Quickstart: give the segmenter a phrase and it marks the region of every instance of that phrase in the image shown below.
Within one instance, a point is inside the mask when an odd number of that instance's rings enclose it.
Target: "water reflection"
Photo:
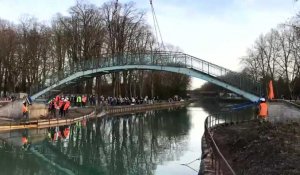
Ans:
[[[0,174],[84,174],[121,175],[173,174],[198,174],[181,165],[192,161],[200,157],[201,151],[201,139],[203,132],[204,120],[208,113],[214,113],[219,111],[223,106],[214,101],[206,101],[192,104],[191,107],[156,111],[150,111],[143,113],[127,115],[119,117],[107,117],[90,120],[84,120],[73,125],[67,126],[54,127],[42,129],[18,131],[11,133],[1,133],[0,138],[7,141],[0,143],[0,167],[3,171]],[[200,162],[196,160],[192,168],[198,170]],[[14,162],[9,165],[8,162]]]
[[[153,174],[158,164],[166,161],[175,160],[179,158],[186,148],[187,134],[191,126],[189,118],[187,115],[187,109],[184,108],[179,110],[159,111],[150,111],[145,113],[135,114],[119,117],[107,117],[99,119],[79,122],[74,125],[48,128],[46,133],[47,138],[44,142],[37,144],[33,144],[32,148],[36,150],[46,158],[65,168],[76,174],[110,174],[114,175],[123,174],[137,175],[146,174]]]

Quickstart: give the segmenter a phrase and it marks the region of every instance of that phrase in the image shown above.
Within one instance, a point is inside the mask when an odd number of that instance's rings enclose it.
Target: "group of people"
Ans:
[[[58,108],[60,117],[65,117],[68,112],[68,111],[71,106],[84,107],[89,103],[90,105],[94,105],[96,104],[96,100],[95,95],[89,95],[91,96],[83,95],[57,95],[56,97],[52,99],[48,102],[49,106],[48,108],[51,115],[51,116],[56,117],[56,112]]]
[[[78,95],[69,94],[67,95],[59,95],[57,96],[49,102],[49,110],[55,117],[55,109],[60,109],[60,115],[64,117],[66,113],[68,108],[72,105],[72,106],[83,107],[89,105],[93,106],[97,104],[101,104],[114,106],[125,105],[130,105],[147,104],[151,104],[155,103],[159,101],[159,97],[157,97],[149,98],[148,96],[142,97],[137,96],[135,97],[115,97],[109,96],[105,97],[102,95],[97,98],[96,97],[95,95],[84,95],[76,94]],[[174,96],[171,101],[180,101],[182,97]]]
[[[96,99],[95,95],[83,95],[77,94],[79,95],[69,94],[71,95],[66,95],[70,100],[70,101],[73,106],[84,107],[89,104],[90,105],[96,105]]]
[[[108,96],[106,99],[104,96],[101,96],[100,99],[100,103],[102,103],[107,104],[112,106],[123,105],[143,104],[152,104],[159,99],[157,98],[159,97],[155,98],[149,98],[148,96],[142,97],[137,97],[139,96],[133,97],[116,97],[112,97]]]
[[[59,112],[60,117],[65,117],[68,112],[68,111],[71,106],[71,102],[70,102],[68,97],[65,98],[59,95],[56,96],[56,97],[49,101],[49,105],[48,109],[50,113],[53,117],[56,117],[56,111],[58,108]]]

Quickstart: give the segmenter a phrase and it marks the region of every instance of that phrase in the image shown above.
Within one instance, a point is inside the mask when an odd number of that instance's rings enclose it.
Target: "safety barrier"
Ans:
[[[211,148],[211,159],[211,166],[214,170],[212,171],[216,174],[220,174],[225,175],[229,174],[234,175],[236,174],[226,159],[221,152],[216,143],[213,137],[213,130],[220,126],[234,124],[242,122],[247,122],[252,120],[255,119],[255,115],[247,116],[243,115],[243,111],[229,111],[227,112],[213,114],[207,117],[205,121],[205,130],[204,134],[207,145]]]

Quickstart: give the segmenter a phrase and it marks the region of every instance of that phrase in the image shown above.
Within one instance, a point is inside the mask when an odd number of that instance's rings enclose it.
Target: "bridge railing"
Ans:
[[[43,88],[48,87],[66,78],[75,73],[87,70],[109,67],[115,66],[132,65],[143,65],[166,66],[179,67],[186,68],[190,68],[195,70],[200,71],[210,76],[217,78],[222,81],[229,84],[241,89],[245,91],[259,96],[261,93],[261,87],[260,83],[254,81],[245,75],[233,72],[223,67],[213,64],[201,59],[194,57],[190,55],[179,52],[158,51],[152,52],[150,51],[146,51],[142,53],[132,53],[126,52],[121,55],[117,55],[113,56],[106,54],[100,55],[102,56],[98,58],[94,58],[87,60],[81,61],[71,66],[66,67],[64,70],[58,71],[49,76],[46,85],[40,86],[36,86],[31,89],[30,94],[36,93],[43,89]]]
[[[211,165],[214,170],[215,174],[230,175],[234,175],[236,174],[229,162],[224,156],[221,151],[214,139],[213,134],[212,134],[214,129],[217,129],[218,126],[235,124],[238,123],[243,122],[247,122],[253,120],[256,116],[254,112],[250,116],[245,115],[246,111],[250,112],[247,110],[241,110],[239,111],[231,111],[214,114],[211,115],[206,118],[204,125],[205,129],[204,134],[206,141],[206,142],[211,149],[212,151],[212,156]]]

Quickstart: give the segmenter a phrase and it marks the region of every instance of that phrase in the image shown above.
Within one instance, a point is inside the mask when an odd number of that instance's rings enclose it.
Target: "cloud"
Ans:
[[[280,0],[267,0],[262,2],[261,0],[247,0],[219,1],[219,3],[201,4],[204,1],[188,1],[184,4],[177,4],[170,1],[164,1],[156,6],[158,18],[164,41],[180,47],[187,53],[200,58],[232,70],[237,71],[242,70],[242,65],[240,65],[240,58],[246,54],[247,48],[251,47],[258,36],[262,33],[267,33],[271,28],[275,28],[279,23],[283,23],[295,14],[299,5]],[[195,81],[193,78],[192,89],[197,88],[204,81]],[[225,2],[224,7],[222,3]]]
[[[289,2],[276,0],[276,3],[271,3],[267,7],[268,3],[260,3],[261,1],[255,0],[239,1],[235,0],[225,4],[227,9],[223,10],[219,13],[214,10],[211,12],[207,9],[201,9],[204,7],[219,9],[221,4],[213,6],[212,4],[201,6],[199,2],[195,3],[187,3],[182,5],[173,4],[170,0],[158,4],[156,8],[158,12],[157,15],[164,40],[169,43],[179,46],[186,52],[228,68],[235,70],[238,70],[240,66],[238,58],[242,56],[246,53],[246,49],[252,45],[257,37],[262,33],[266,33],[272,28],[276,27],[279,23],[284,22],[293,15],[290,11],[289,5],[282,5],[287,4]],[[195,7],[199,7],[199,9],[195,11]]]

